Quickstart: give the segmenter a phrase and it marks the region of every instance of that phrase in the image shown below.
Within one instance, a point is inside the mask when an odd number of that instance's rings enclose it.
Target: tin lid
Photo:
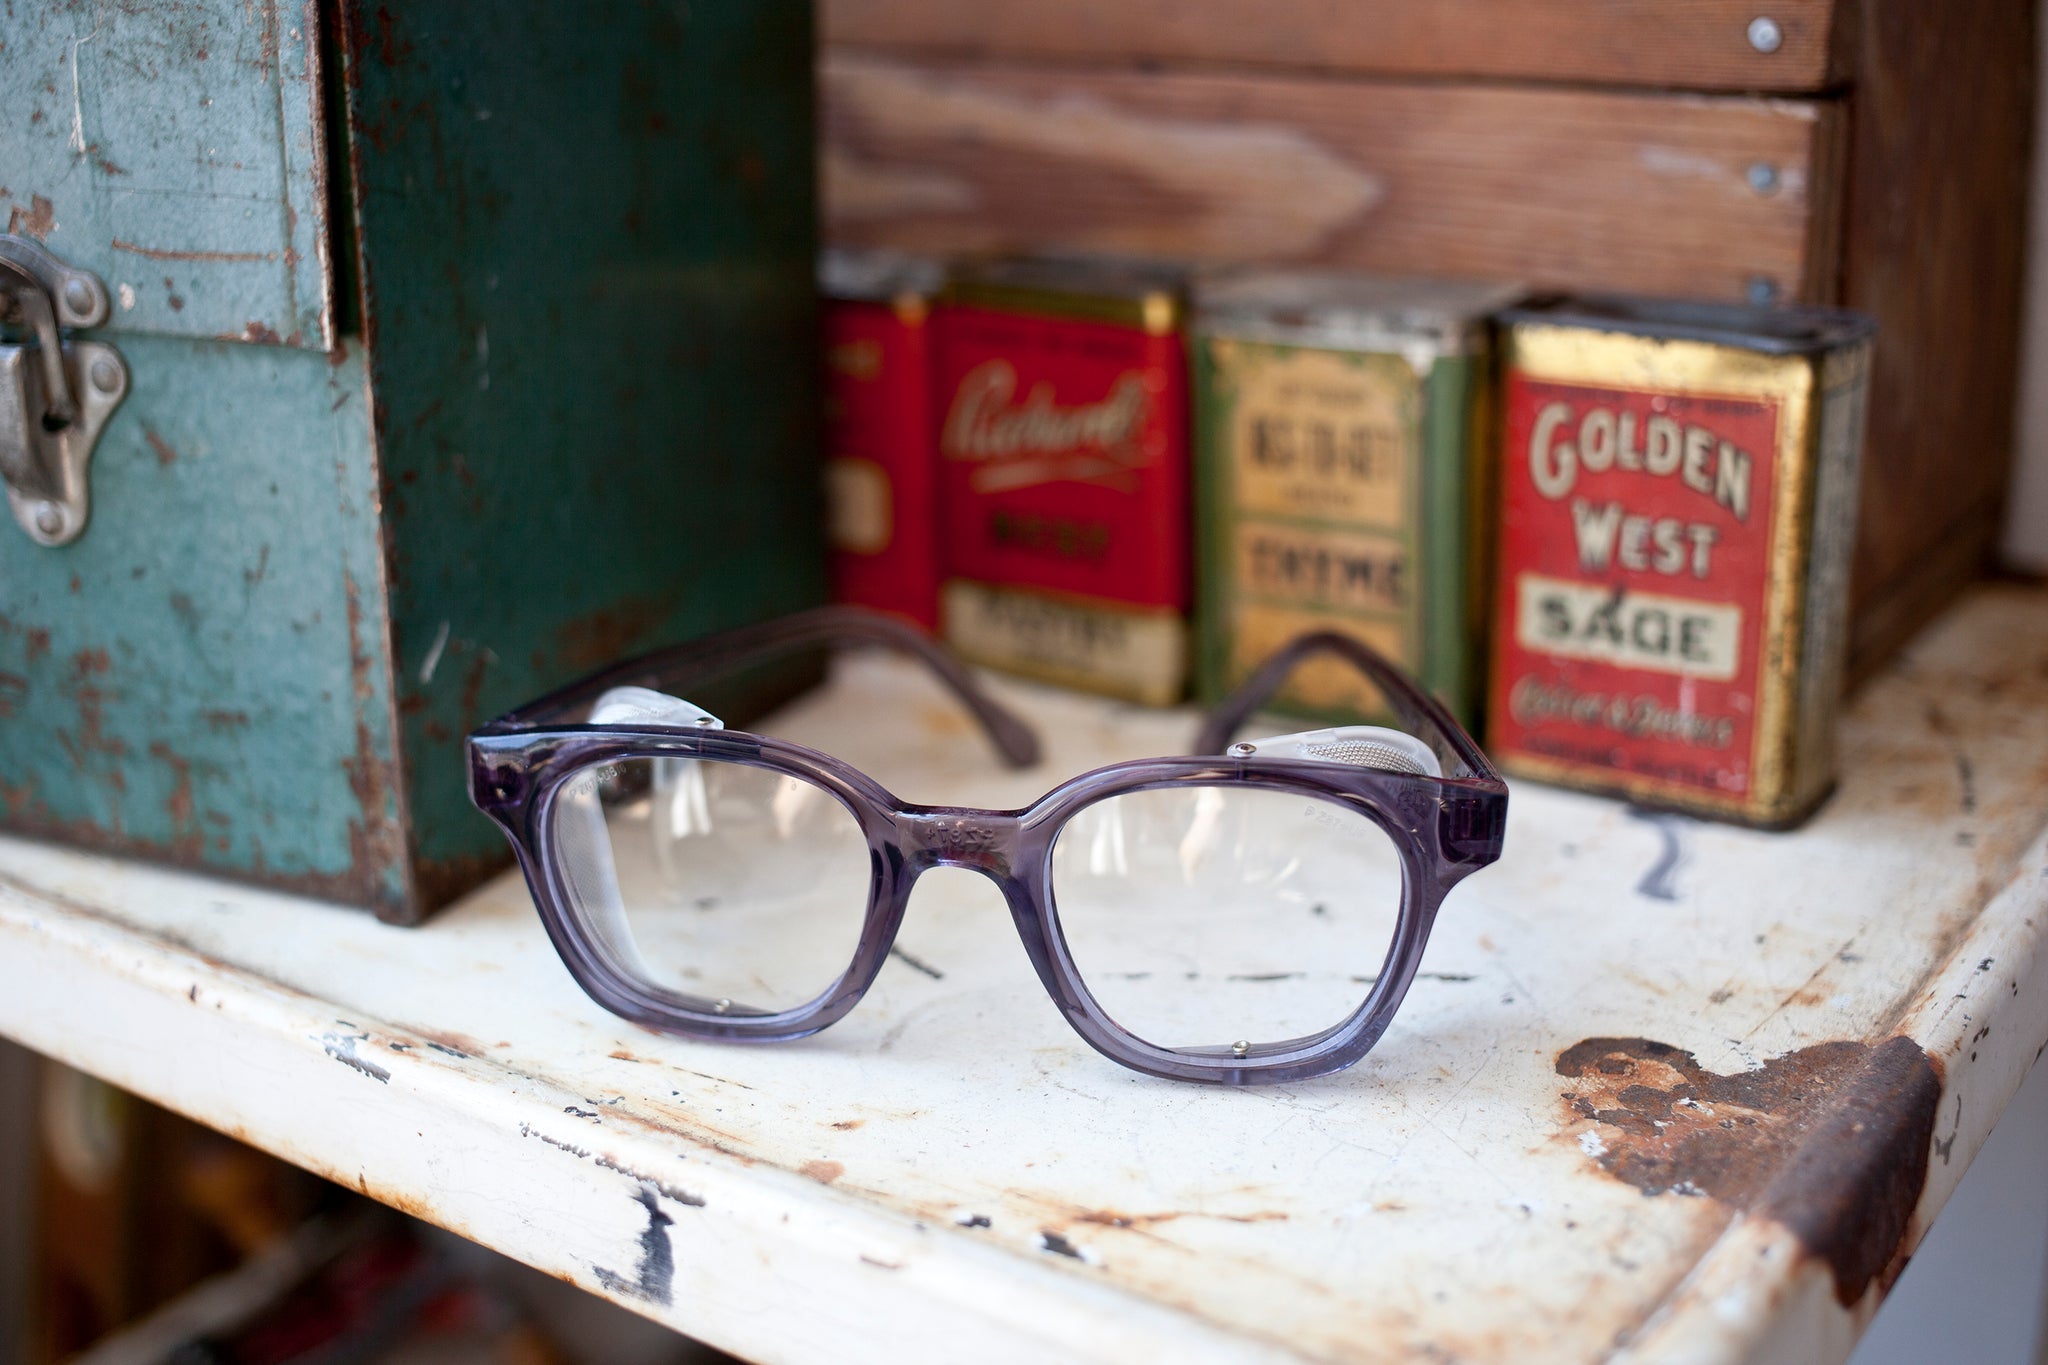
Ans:
[[[1246,267],[1202,276],[1193,290],[1194,328],[1200,334],[1350,350],[1456,353],[1474,348],[1490,315],[1526,296],[1523,286],[1482,282],[1378,277],[1354,273]]]
[[[1106,322],[1135,327],[1159,336],[1179,328],[1190,270],[1176,263],[1109,256],[1047,253],[989,258],[962,264],[950,277],[945,296],[952,302],[993,309]]]
[[[1819,354],[1870,339],[1878,329],[1875,319],[1854,310],[1813,306],[1759,307],[1708,302],[1605,295],[1558,295],[1535,299],[1500,313],[1497,320],[1508,326],[1527,324],[1576,327],[1660,339],[1686,339],[1781,355]]]
[[[925,301],[936,295],[946,279],[943,265],[935,259],[892,250],[833,247],[820,252],[817,264],[817,287],[825,297],[842,301],[887,303],[898,302],[907,295]]]

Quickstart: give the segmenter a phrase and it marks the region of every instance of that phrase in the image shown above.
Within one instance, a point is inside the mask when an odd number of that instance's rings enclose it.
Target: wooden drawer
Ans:
[[[1844,76],[1847,27],[1834,0],[1357,0],[1054,0],[963,5],[942,0],[821,0],[821,36],[830,46],[883,48],[926,55],[1046,59],[1107,63],[1175,61],[1354,72],[1592,82],[1689,89],[1789,92],[1821,90]]]
[[[933,250],[1070,247],[1198,259],[1329,262],[1376,271],[1730,298],[1828,299],[1834,291],[1842,112],[1836,100],[1778,100],[1514,86],[972,63],[834,53],[822,65],[824,208],[828,235],[840,241]]]

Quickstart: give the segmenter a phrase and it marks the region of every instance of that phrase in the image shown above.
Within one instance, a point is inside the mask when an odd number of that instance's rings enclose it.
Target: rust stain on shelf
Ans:
[[[1772,1059],[1755,1071],[1722,1074],[1705,1069],[1691,1052],[1644,1038],[1603,1037],[1584,1040],[1559,1054],[1555,1070],[1573,1083],[1562,1095],[1569,1135],[1608,1173],[1649,1195],[1710,1197],[1746,1213],[1779,1221],[1832,1270],[1838,1299],[1845,1305],[1859,1301],[1872,1282],[1895,1275],[1911,1217],[1924,1185],[1941,1085],[1939,1065],[1909,1038],[1895,1037],[1873,1046],[1856,1040],[1821,1043]]]

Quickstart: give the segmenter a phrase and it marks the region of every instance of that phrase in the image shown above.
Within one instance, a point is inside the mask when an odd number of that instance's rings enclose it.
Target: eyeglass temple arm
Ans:
[[[1301,634],[1266,660],[1229,698],[1210,714],[1199,731],[1194,746],[1197,753],[1221,753],[1246,721],[1272,698],[1301,663],[1318,654],[1335,654],[1351,664],[1376,686],[1403,726],[1464,767],[1462,772],[1447,771],[1447,776],[1497,779],[1497,775],[1481,751],[1443,707],[1368,645],[1344,633],[1326,631]]]
[[[724,632],[643,655],[584,678],[500,718],[496,725],[522,727],[562,722],[586,709],[610,688],[635,684],[676,695],[688,688],[798,650],[844,644],[880,644],[915,657],[935,674],[976,718],[1009,767],[1028,767],[1038,760],[1040,749],[1036,733],[1022,720],[991,698],[957,659],[921,631],[893,617],[857,607],[827,606]]]

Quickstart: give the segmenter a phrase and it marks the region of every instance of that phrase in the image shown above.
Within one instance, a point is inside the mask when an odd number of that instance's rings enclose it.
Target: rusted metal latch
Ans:
[[[104,284],[90,272],[70,268],[33,238],[0,233],[0,324],[9,327],[14,339],[0,339],[0,472],[16,522],[39,545],[65,546],[83,533],[89,513],[87,464],[103,426],[128,389],[128,369],[119,352],[108,343],[65,339],[61,329],[98,326],[108,318],[110,301]]]

